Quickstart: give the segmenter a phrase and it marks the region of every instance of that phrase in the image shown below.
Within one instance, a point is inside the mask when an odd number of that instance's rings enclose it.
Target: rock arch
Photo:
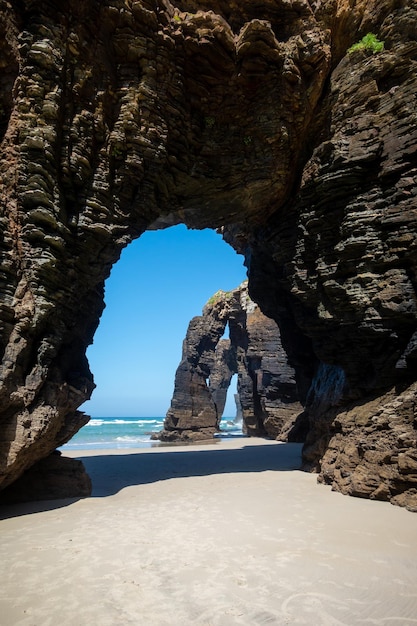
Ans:
[[[3,137],[1,165],[3,214],[2,383],[0,391],[3,431],[0,453],[2,485],[10,483],[37,459],[45,456],[74,434],[87,420],[76,408],[91,395],[93,384],[84,349],[91,342],[102,311],[104,282],[124,246],[147,229],[183,222],[191,227],[219,227],[243,220],[247,225],[261,223],[272,212],[275,202],[289,193],[293,161],[301,151],[301,141],[292,141],[307,126],[322,89],[330,59],[328,37],[306,4],[303,10],[306,33],[305,51],[297,49],[298,27],[288,19],[285,35],[289,42],[281,46],[268,22],[253,19],[236,34],[219,11],[187,12],[169,3],[88,0],[80,6],[75,0],[64,5],[34,0],[26,4],[3,5],[2,25],[6,52],[4,74],[14,80],[12,98],[8,95],[7,129]],[[318,71],[314,84],[288,82],[281,70],[287,57],[296,75],[296,64],[314,63]],[[286,105],[277,106],[283,88],[301,104],[289,138]]]
[[[263,315],[259,308],[249,297],[247,280],[236,289],[228,292],[218,291],[205,305],[202,315],[194,317],[190,322],[183,345],[182,358],[176,373],[173,398],[164,423],[164,429],[155,437],[164,441],[193,441],[211,438],[218,431],[226,399],[226,395],[233,373],[238,375],[237,393],[245,432],[252,436],[266,436],[283,440],[287,439],[289,431],[293,428],[293,441],[303,436],[302,427],[294,428],[295,420],[302,412],[302,407],[298,400],[294,370],[290,365],[281,344],[280,334],[276,323]],[[229,339],[222,338],[226,325],[229,325]]]
[[[304,457],[324,480],[343,492],[415,506],[417,482],[415,399],[417,311],[416,288],[416,154],[414,101],[416,92],[415,5],[412,1],[282,0],[232,3],[221,0],[95,0],[59,2],[32,0],[0,4],[1,101],[0,106],[1,293],[0,482],[3,487],[74,434],[87,418],[77,410],[95,386],[85,355],[102,313],[104,282],[123,247],[147,229],[183,222],[192,228],[221,228],[227,241],[246,254],[251,295],[265,314],[279,322],[284,346],[295,369],[300,393],[310,416],[310,434]],[[368,30],[374,30],[386,44],[383,53],[346,52]]]

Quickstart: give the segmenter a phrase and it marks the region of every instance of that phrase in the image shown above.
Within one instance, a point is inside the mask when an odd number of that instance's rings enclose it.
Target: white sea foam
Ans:
[[[157,445],[150,436],[163,428],[164,421],[163,417],[114,417],[93,417],[84,429],[83,427],[65,447],[73,449],[106,449],[115,448],[119,449],[151,447]],[[230,439],[239,438],[243,436],[240,424],[236,424],[232,418],[224,418],[220,424],[220,430],[216,435],[216,439]]]
[[[119,441],[136,441],[137,439],[137,437],[131,436],[119,436],[114,438],[116,439],[114,440]]]
[[[110,417],[95,417],[83,428],[64,446],[73,449],[86,449],[137,448],[150,447],[156,445],[150,438],[151,434],[160,430],[163,426],[164,421],[162,417],[121,417],[114,416]]]
[[[146,425],[163,425],[163,420],[151,419],[132,419],[110,418],[105,419],[103,418],[93,418],[88,422],[87,426],[97,427],[105,425],[132,425],[136,424],[141,426]]]

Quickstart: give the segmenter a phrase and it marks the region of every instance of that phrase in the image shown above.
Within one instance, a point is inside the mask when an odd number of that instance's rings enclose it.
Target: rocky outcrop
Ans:
[[[246,322],[247,342],[246,352],[243,360],[244,364],[239,396],[243,419],[248,434],[265,434],[270,437],[283,441],[304,441],[307,431],[307,427],[299,400],[294,371],[282,346],[280,333],[275,322],[265,316],[257,306],[247,314]]]
[[[80,460],[65,457],[56,451],[49,456],[37,462],[14,483],[0,492],[0,504],[10,504],[20,502],[69,498],[82,498],[90,496],[92,491],[92,484],[83,464]]]
[[[295,421],[302,411],[297,395],[294,372],[281,345],[279,329],[274,321],[265,317],[248,295],[247,281],[231,292],[218,291],[204,307],[202,315],[191,319],[183,345],[182,359],[176,372],[174,394],[164,424],[164,429],[153,438],[165,441],[185,441],[211,438],[219,429],[228,390],[233,374],[238,374],[238,404],[245,434],[256,436],[267,436],[282,440],[287,439],[289,431],[294,430],[294,438],[302,436],[300,428],[294,428]],[[229,330],[229,339],[222,338],[227,325]]]
[[[282,341],[296,372],[298,388],[310,423],[305,460],[336,488],[356,494],[339,470],[336,450],[343,450],[354,406],[368,407],[368,426],[353,430],[348,437],[363,476],[380,477],[359,493],[408,504],[417,482],[411,468],[412,436],[395,443],[397,430],[390,418],[383,429],[372,431],[379,418],[377,405],[394,407],[401,423],[412,405],[413,420],[397,427],[415,433],[416,330],[416,181],[417,177],[415,108],[417,48],[415,29],[417,9],[413,0],[243,0],[239,3],[222,0],[89,0],[8,2],[0,1],[0,200],[1,204],[0,279],[0,483],[4,487],[67,440],[89,419],[77,410],[95,387],[84,352],[92,340],[103,308],[104,282],[123,247],[147,229],[182,223],[194,228],[222,228],[225,238],[246,256],[251,296],[265,314],[279,323]],[[362,438],[376,439],[387,452],[383,461],[361,460]],[[385,43],[383,52],[347,50],[369,31]]]
[[[217,428],[218,422],[218,411],[213,397],[207,384],[212,370],[216,367],[216,378],[219,382],[217,388],[221,390],[227,370],[228,358],[220,363],[218,357],[220,352],[226,357],[229,345],[220,339],[224,333],[228,317],[228,307],[224,308],[222,298],[215,302],[213,314],[197,316],[192,319],[188,327],[186,337],[183,343],[182,358],[176,372],[173,398],[164,422],[164,429],[158,438],[163,440],[196,439],[206,439],[212,437]],[[216,348],[220,341],[219,350],[216,355]],[[225,401],[220,392],[220,402]]]
[[[375,54],[365,51],[346,54],[330,75],[329,87],[322,102],[321,117],[311,129],[313,134],[320,129],[303,170],[298,191],[257,234],[249,275],[253,296],[280,325],[284,342],[296,371],[310,423],[310,430],[304,452],[305,466],[319,470],[321,480],[346,493],[398,502],[398,492],[415,498],[416,475],[401,468],[402,459],[412,457],[416,446],[415,350],[416,314],[416,283],[417,169],[414,116],[409,104],[415,98],[417,46],[409,26],[417,17],[415,6],[391,3],[392,13],[383,2],[379,7],[372,6],[374,28],[385,43],[386,52]],[[364,18],[367,29],[372,21],[369,15]]]
[[[307,449],[307,454],[320,455],[320,481],[329,484],[334,484],[341,493],[374,499],[390,499],[395,503],[406,503],[410,510],[417,511],[417,440],[415,423],[416,411],[415,397],[416,384],[404,389],[398,388],[389,390],[386,394],[349,405],[341,410],[332,410],[333,415],[324,414],[322,418],[324,442],[315,436],[319,425],[314,428],[315,439]],[[313,449],[321,443],[322,451]]]

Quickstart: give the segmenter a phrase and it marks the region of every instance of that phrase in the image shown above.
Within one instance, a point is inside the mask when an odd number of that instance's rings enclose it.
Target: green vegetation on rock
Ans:
[[[384,42],[380,41],[374,33],[368,33],[357,43],[351,46],[348,50],[349,54],[356,51],[363,50],[372,52],[374,54],[380,52],[384,49]]]
[[[222,290],[218,290],[217,292],[210,297],[206,304],[206,306],[208,305],[212,305],[216,303],[220,300],[224,300],[225,301],[230,300],[233,296],[233,294],[234,290],[233,290],[226,292]]]

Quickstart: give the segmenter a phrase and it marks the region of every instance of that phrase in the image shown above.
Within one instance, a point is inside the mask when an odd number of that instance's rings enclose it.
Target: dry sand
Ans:
[[[129,625],[259,625],[284,624],[327,625],[417,625],[417,515],[389,504],[344,497],[316,483],[316,476],[298,471],[300,446],[255,440],[241,440],[204,446],[72,453],[84,461],[95,485],[92,498],[0,507],[0,626]]]

